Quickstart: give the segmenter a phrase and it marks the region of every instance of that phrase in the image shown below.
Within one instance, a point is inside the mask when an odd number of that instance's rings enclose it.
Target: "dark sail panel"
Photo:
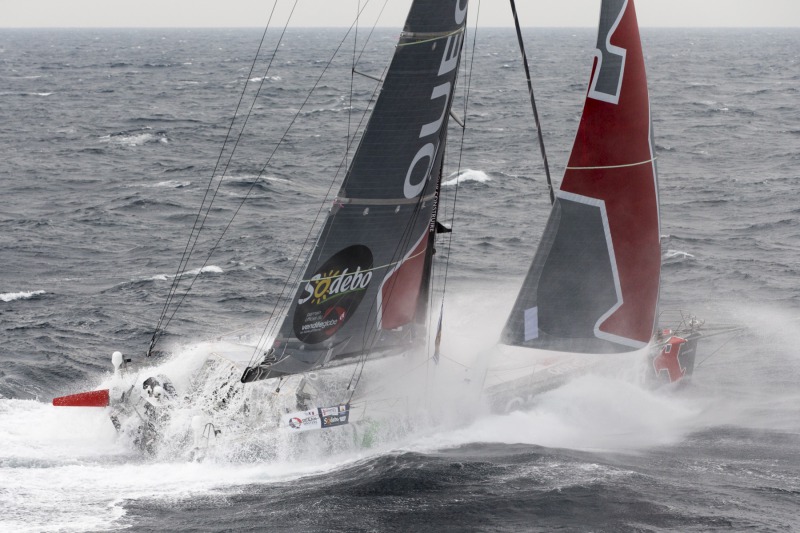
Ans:
[[[406,349],[424,337],[424,323],[416,318],[430,263],[430,232],[435,230],[435,211],[440,168],[443,160],[449,114],[457,76],[466,17],[467,0],[419,0],[414,2],[374,109],[334,205],[325,224],[271,351],[260,365],[247,370],[242,379],[248,381],[307,371],[337,359],[359,356],[368,352]]]
[[[603,0],[595,61],[583,113],[567,168],[541,243],[502,336],[503,343],[559,351],[595,353],[625,352],[646,346],[653,333],[657,310],[660,270],[660,237],[656,169],[652,146],[649,105],[644,64],[633,0]]]

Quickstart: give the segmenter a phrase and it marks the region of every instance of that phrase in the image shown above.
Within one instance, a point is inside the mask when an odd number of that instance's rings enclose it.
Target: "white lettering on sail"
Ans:
[[[303,304],[309,300],[314,294],[314,288],[311,283],[307,283],[305,289],[307,296],[304,297],[298,300],[298,304]],[[313,282],[319,280],[321,277],[320,273],[315,275],[308,281]]]
[[[438,73],[439,76],[450,72],[456,68],[461,49],[461,43],[463,39],[463,33],[459,32],[458,34],[449,36],[445,48],[445,52],[442,59]]]
[[[406,198],[413,198],[420,194],[425,187],[426,179],[429,175],[435,158],[436,148],[432,142],[422,146],[415,156],[410,165],[406,177],[404,187],[404,194]],[[411,178],[414,170],[419,162],[426,157],[429,159],[427,167],[423,174],[423,178],[416,184],[411,185]]]
[[[404,194],[406,198],[414,198],[423,192],[426,184],[430,179],[430,173],[433,166],[438,147],[438,141],[436,144],[429,142],[420,148],[411,162],[407,172],[404,184]],[[430,99],[435,100],[445,96],[442,112],[438,119],[422,126],[419,135],[420,139],[439,133],[445,120],[449,108],[452,83],[448,81],[433,88]],[[439,68],[438,76],[448,74],[457,68],[463,37],[463,32],[459,31],[447,38]],[[463,23],[466,17],[468,0],[463,0],[464,7],[462,7],[462,0],[457,0],[455,8],[455,22],[459,25]],[[428,163],[422,178],[415,184],[411,183],[412,176],[419,162],[424,158],[428,158]]]
[[[467,12],[468,0],[465,0],[465,5],[462,9],[461,4],[461,0],[456,1],[455,16],[455,20],[456,24],[460,24],[464,22]]]
[[[421,129],[419,137],[422,138],[437,133],[442,125],[448,107],[451,83],[447,82],[436,87],[432,90],[431,100],[443,97],[445,98],[442,112],[440,117],[435,121],[425,125]]]
[[[298,305],[302,305],[314,297],[322,301],[326,300],[340,294],[352,291],[363,290],[367,288],[372,277],[372,271],[362,272],[360,266],[353,272],[348,272],[349,268],[345,268],[341,273],[334,276],[328,276],[324,277],[320,274],[314,275],[305,286],[305,296],[298,300]]]

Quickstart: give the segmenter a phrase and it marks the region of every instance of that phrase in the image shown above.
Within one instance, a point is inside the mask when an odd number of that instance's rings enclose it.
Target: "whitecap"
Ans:
[[[36,291],[8,293],[4,293],[0,294],[0,299],[4,302],[8,302],[25,299],[30,299],[40,295],[45,294],[45,290],[38,290]]]
[[[672,249],[668,249],[665,255],[665,259],[690,259],[695,257],[694,255],[687,252]]]
[[[151,187],[178,188],[188,187],[191,183],[191,181],[168,180],[166,181],[159,182],[154,185],[151,185]]]
[[[209,273],[220,274],[224,273],[223,268],[213,265],[205,267],[184,271],[176,275],[159,274],[149,278],[152,281],[164,281],[178,277],[191,276],[196,276],[200,274],[205,274]]]
[[[451,174],[450,179],[442,183],[442,186],[447,187],[470,181],[481,183],[491,181],[491,179],[485,172],[478,170],[466,169],[457,174]]]

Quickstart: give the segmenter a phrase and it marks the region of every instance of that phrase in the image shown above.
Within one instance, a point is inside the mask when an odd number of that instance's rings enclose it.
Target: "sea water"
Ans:
[[[231,447],[216,459],[194,464],[181,455],[142,456],[117,434],[103,410],[56,409],[48,404],[54,396],[96,388],[110,379],[110,353],[117,349],[140,362],[173,279],[180,258],[240,98],[246,111],[258,86],[261,93],[217,195],[195,257],[186,270],[200,275],[161,342],[175,357],[156,365],[178,365],[193,344],[264,319],[271,313],[315,215],[333,200],[325,196],[370,105],[375,81],[350,74],[352,55],[342,54],[305,105],[304,100],[345,30],[289,30],[269,72],[264,72],[277,32],[251,73],[259,30],[123,30],[0,30],[0,189],[4,203],[0,213],[0,531],[262,531],[465,531],[526,530],[626,531],[795,530],[800,492],[800,356],[797,351],[800,257],[800,45],[799,30],[642,30],[658,159],[664,256],[661,307],[685,309],[712,324],[741,326],[740,335],[702,340],[693,385],[679,390],[648,391],[621,376],[583,376],[543,395],[527,410],[489,416],[477,405],[430,417],[397,440],[379,442],[370,448],[325,445],[309,439],[274,444],[285,450]],[[440,218],[453,225],[452,246],[440,245],[440,257],[449,257],[441,371],[450,374],[457,404],[462,371],[491,352],[540,237],[550,206],[513,30],[479,29],[473,57],[471,35],[454,110],[468,121],[464,140],[452,120]],[[525,30],[548,157],[558,184],[579,120],[595,41],[592,29]],[[390,58],[398,31],[377,30],[359,59],[358,70],[380,77]],[[209,261],[205,257],[246,195],[248,199]],[[241,117],[220,161],[231,153]],[[463,87],[471,86],[466,111]]]

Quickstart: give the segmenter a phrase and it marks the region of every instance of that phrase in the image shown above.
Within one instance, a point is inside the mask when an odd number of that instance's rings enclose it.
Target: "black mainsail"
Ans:
[[[424,317],[433,249],[440,174],[446,143],[447,127],[460,60],[468,0],[418,0],[413,3],[375,107],[337,197],[329,213],[272,347],[257,365],[246,368],[241,381],[246,382],[309,371],[331,362],[378,352],[389,353],[408,349],[425,337]]]

